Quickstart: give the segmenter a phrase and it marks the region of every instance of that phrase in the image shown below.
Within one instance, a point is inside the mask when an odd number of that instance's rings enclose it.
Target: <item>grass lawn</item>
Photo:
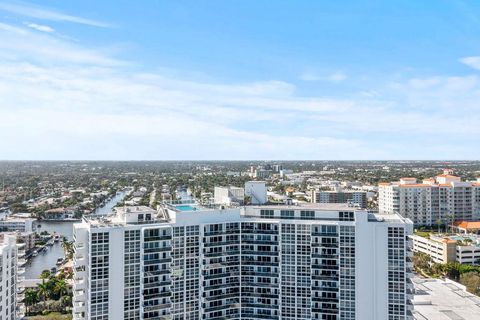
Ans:
[[[429,234],[432,232],[424,231],[417,231],[413,234],[426,238],[429,238]]]

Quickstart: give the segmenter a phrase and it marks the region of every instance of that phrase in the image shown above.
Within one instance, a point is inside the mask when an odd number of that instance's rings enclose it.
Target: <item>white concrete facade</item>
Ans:
[[[230,205],[234,203],[239,204],[243,204],[245,195],[244,188],[234,187],[233,185],[228,187],[214,187],[214,203],[221,205]]]
[[[258,204],[263,204],[267,203],[267,191],[266,182],[262,181],[249,181],[245,183],[245,196],[250,197],[250,203],[255,205]]]
[[[407,237],[412,233],[412,222],[397,215],[380,216],[344,205],[307,204],[300,206],[268,205],[226,209],[205,209],[193,203],[165,204],[158,212],[151,210],[151,220],[135,221],[136,212],[147,212],[146,208],[124,210],[115,217],[94,220],[86,218],[80,223],[74,225],[75,252],[74,319],[100,320],[155,319],[284,319],[349,319],[396,320],[411,319],[411,264]]]
[[[21,275],[24,272],[23,267],[18,266],[25,264],[24,257],[24,252],[22,246],[17,244],[17,238],[15,233],[0,233],[0,319],[12,320],[19,319],[23,316],[20,306],[17,307],[17,299],[22,301],[23,297],[22,287],[17,286],[19,280],[21,280]]]
[[[33,232],[37,229],[34,223],[37,219],[29,218],[23,218],[9,217],[4,218],[6,219],[1,219],[0,222],[0,230],[7,231],[31,232]]]
[[[410,237],[413,241],[413,251],[425,253],[431,257],[433,262],[439,263],[458,262],[464,264],[480,265],[480,237],[476,235],[461,235],[439,236],[430,235],[430,238],[426,238],[418,235],[414,235]]]
[[[419,184],[415,178],[403,178],[398,182],[379,184],[379,212],[383,214],[390,214],[397,213],[412,220],[415,225],[425,225],[430,226],[439,223],[448,223],[454,220],[463,220],[470,221],[480,219],[480,184],[477,182],[462,182],[459,177],[446,174],[442,174],[434,178],[424,180]]]
[[[333,191],[317,190],[312,190],[311,195],[311,201],[314,203],[349,203],[357,205],[361,208],[367,208],[367,193],[363,191],[354,191],[346,190],[348,191],[338,190]]]

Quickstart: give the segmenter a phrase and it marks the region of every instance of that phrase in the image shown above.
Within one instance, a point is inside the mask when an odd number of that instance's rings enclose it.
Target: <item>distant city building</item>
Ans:
[[[28,232],[32,232],[36,231],[36,227],[35,223],[36,219],[30,218],[23,218],[7,217],[3,218],[5,219],[0,220],[0,231],[11,231]]]
[[[279,171],[280,175],[282,178],[289,174],[293,174],[293,170],[289,169],[283,169]]]
[[[271,175],[272,171],[271,166],[269,165],[263,165],[265,166],[260,166],[254,167],[256,166],[251,166],[249,175],[253,178],[265,179],[269,177]]]
[[[265,179],[269,177],[272,171],[271,170],[257,169],[256,169],[254,174],[253,176],[254,178]]]
[[[440,223],[449,223],[455,220],[464,220],[471,221],[480,219],[480,179],[475,182],[462,182],[459,177],[448,174],[441,174],[434,178],[426,179],[419,184],[415,178],[403,178],[398,182],[379,184],[379,209],[380,213],[389,214],[397,213],[412,220],[417,225],[426,225],[430,226]]]
[[[245,183],[245,196],[250,198],[250,203],[253,204],[263,204],[267,203],[268,199],[267,198],[267,191],[266,182],[264,181],[249,181]]]
[[[74,263],[73,318],[86,320],[167,319],[177,320],[190,319],[285,319],[411,319],[412,262],[407,237],[412,233],[412,222],[397,215],[380,216],[345,205],[322,204],[249,206],[226,209],[207,209],[192,201],[176,201],[162,204],[158,212],[146,207],[118,207],[116,216],[104,217],[84,217],[82,222],[74,224],[75,254]]]
[[[214,187],[214,204],[230,205],[234,203],[239,204],[243,204],[245,195],[244,188],[231,186],[227,187]]]
[[[283,165],[275,164],[276,165],[272,165],[272,170],[277,173],[279,173],[282,169],[283,171]]]
[[[413,243],[413,250],[417,252],[421,252],[430,256],[434,262],[439,263],[458,262],[464,264],[480,265],[480,237],[475,235],[450,235],[448,236],[432,235],[428,238],[417,235],[411,236]]]
[[[346,191],[339,189],[331,191],[317,190],[312,190],[311,195],[311,201],[314,203],[349,203],[357,205],[361,208],[367,208],[367,193],[362,191]]]
[[[74,214],[73,210],[66,208],[64,208],[60,207],[62,208],[58,208],[50,209],[45,211],[45,219],[48,220],[60,220],[68,218],[73,218]]]

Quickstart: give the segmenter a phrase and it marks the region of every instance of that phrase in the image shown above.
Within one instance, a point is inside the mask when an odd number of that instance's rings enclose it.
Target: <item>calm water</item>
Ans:
[[[64,258],[64,251],[60,242],[56,243],[45,251],[40,252],[37,256],[31,259],[26,266],[25,279],[33,279],[38,278],[42,271],[56,266],[57,258]],[[73,228],[73,222],[58,222],[42,221],[37,223],[37,232],[47,231],[56,233],[66,237],[70,240],[72,240]],[[114,197],[103,207],[96,210],[96,214],[101,215],[105,215],[111,213],[113,206],[124,198],[126,194],[124,191]]]

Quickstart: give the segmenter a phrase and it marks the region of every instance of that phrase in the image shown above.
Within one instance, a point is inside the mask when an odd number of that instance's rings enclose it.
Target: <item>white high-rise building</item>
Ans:
[[[243,204],[245,195],[244,188],[231,186],[227,187],[214,187],[214,203],[221,205],[230,205],[234,203],[239,204]]]
[[[250,203],[253,204],[263,204],[267,203],[267,191],[266,182],[264,181],[249,181],[245,183],[245,196],[250,198]]]
[[[19,286],[17,287],[18,280],[21,280],[20,276],[24,271],[23,266],[21,269],[19,265],[25,264],[23,247],[21,245],[17,245],[17,238],[15,233],[0,233],[0,319],[12,320],[21,318],[23,314],[19,306],[17,309],[17,300],[23,300],[22,290]]]
[[[412,220],[417,225],[434,225],[440,223],[448,223],[454,220],[465,220],[470,221],[480,219],[480,182],[462,182],[459,177],[448,174],[441,174],[434,178],[426,179],[419,184],[415,178],[402,178],[399,182],[385,183],[379,183],[379,211],[383,214],[390,214],[397,213]]]
[[[349,190],[345,191],[340,189],[338,190],[312,190],[311,195],[311,201],[314,203],[349,203],[355,205],[357,205],[361,208],[367,208],[367,193],[363,191],[357,191]]]
[[[284,319],[362,319],[395,320],[411,319],[411,303],[413,286],[410,280],[412,267],[408,236],[412,233],[412,222],[397,215],[378,215],[340,204],[270,205],[223,209],[206,209],[193,202],[164,204],[158,212],[146,207],[133,207],[119,208],[115,216],[100,218],[84,217],[83,221],[74,225],[75,250],[74,267],[74,319],[103,320],[152,319]]]

